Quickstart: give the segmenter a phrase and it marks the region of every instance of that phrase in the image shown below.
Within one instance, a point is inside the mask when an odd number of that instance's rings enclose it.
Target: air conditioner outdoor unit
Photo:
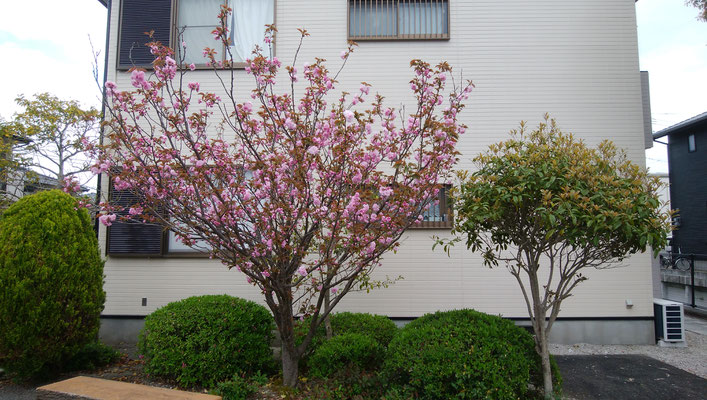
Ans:
[[[661,299],[654,299],[655,335],[659,346],[672,347],[686,347],[687,345],[685,338],[683,305],[678,302],[669,301]]]

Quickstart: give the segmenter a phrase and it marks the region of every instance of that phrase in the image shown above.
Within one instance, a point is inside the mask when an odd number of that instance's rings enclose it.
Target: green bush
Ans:
[[[385,316],[362,313],[357,313],[343,312],[334,314],[331,319],[332,331],[333,335],[342,335],[348,333],[358,333],[373,339],[385,349],[398,331],[394,322]]]
[[[312,376],[319,377],[327,377],[335,374],[340,371],[347,370],[372,371],[379,367],[383,359],[385,348],[372,338],[359,333],[348,333],[335,336],[330,340],[325,342],[312,354],[308,361],[309,369]]]
[[[513,399],[530,397],[529,382],[542,389],[541,361],[535,351],[532,336],[511,321],[466,309],[425,315],[405,326],[390,343],[382,372],[384,377],[392,384],[398,393],[413,393],[421,399],[445,399],[449,398],[468,399]]]
[[[270,345],[273,338],[274,321],[270,314],[264,307],[253,302],[225,295],[207,295],[188,298],[162,307],[146,317],[145,326],[140,336],[138,346],[146,361],[146,372],[176,380],[179,385],[185,387],[199,386],[211,387],[238,374],[269,370],[275,365]]]
[[[116,361],[121,357],[120,353],[111,347],[97,341],[88,344],[79,350],[66,364],[66,369],[70,371],[83,370],[90,370],[105,366]]]
[[[384,348],[388,346],[388,344],[399,330],[394,323],[388,317],[364,313],[343,312],[332,314],[330,320],[332,328],[332,336],[336,336],[351,333],[356,333],[369,337],[373,339]],[[313,353],[326,341],[326,332],[323,323],[317,330],[308,349],[309,354]],[[295,325],[295,333],[298,338],[299,344],[307,333],[309,328],[310,318],[306,318]]]
[[[74,198],[58,190],[53,190],[24,197],[7,209],[0,218],[0,364],[21,379],[61,370],[66,362],[75,355],[86,345],[96,340],[99,327],[99,316],[104,306],[105,296],[103,289],[103,263],[88,212],[80,208]]]
[[[221,396],[223,400],[244,400],[253,394],[257,392],[260,387],[266,384],[268,380],[266,376],[258,372],[256,374],[249,378],[237,374],[231,379],[227,381],[219,383],[211,393]]]

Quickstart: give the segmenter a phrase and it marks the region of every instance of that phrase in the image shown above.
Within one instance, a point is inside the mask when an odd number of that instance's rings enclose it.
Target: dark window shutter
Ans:
[[[117,220],[109,227],[108,234],[107,254],[112,255],[161,255],[163,242],[163,228],[158,225],[147,224],[130,221],[126,222]],[[124,207],[129,207],[137,202],[137,197],[132,193],[126,190],[119,191],[114,190],[111,195],[113,203]],[[119,215],[127,215],[128,211],[126,210],[116,213]]]
[[[119,68],[124,69],[134,66],[149,67],[154,59],[148,47],[144,45],[150,41],[145,32],[154,31],[153,39],[170,46],[171,12],[171,6],[172,0],[122,0],[119,47]]]

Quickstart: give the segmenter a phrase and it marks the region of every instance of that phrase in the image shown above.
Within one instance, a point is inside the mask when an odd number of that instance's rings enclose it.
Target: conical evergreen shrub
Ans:
[[[88,212],[79,207],[75,199],[57,189],[31,195],[23,198],[6,210],[0,218],[0,365],[21,379],[36,376],[52,370],[58,370],[85,345],[96,340],[99,327],[99,316],[104,306],[105,296],[103,289],[103,263]]]

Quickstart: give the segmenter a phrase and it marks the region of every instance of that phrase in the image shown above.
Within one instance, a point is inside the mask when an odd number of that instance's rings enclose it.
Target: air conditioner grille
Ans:
[[[673,343],[685,341],[684,334],[684,317],[682,304],[655,298],[654,302],[656,331],[656,339]]]

